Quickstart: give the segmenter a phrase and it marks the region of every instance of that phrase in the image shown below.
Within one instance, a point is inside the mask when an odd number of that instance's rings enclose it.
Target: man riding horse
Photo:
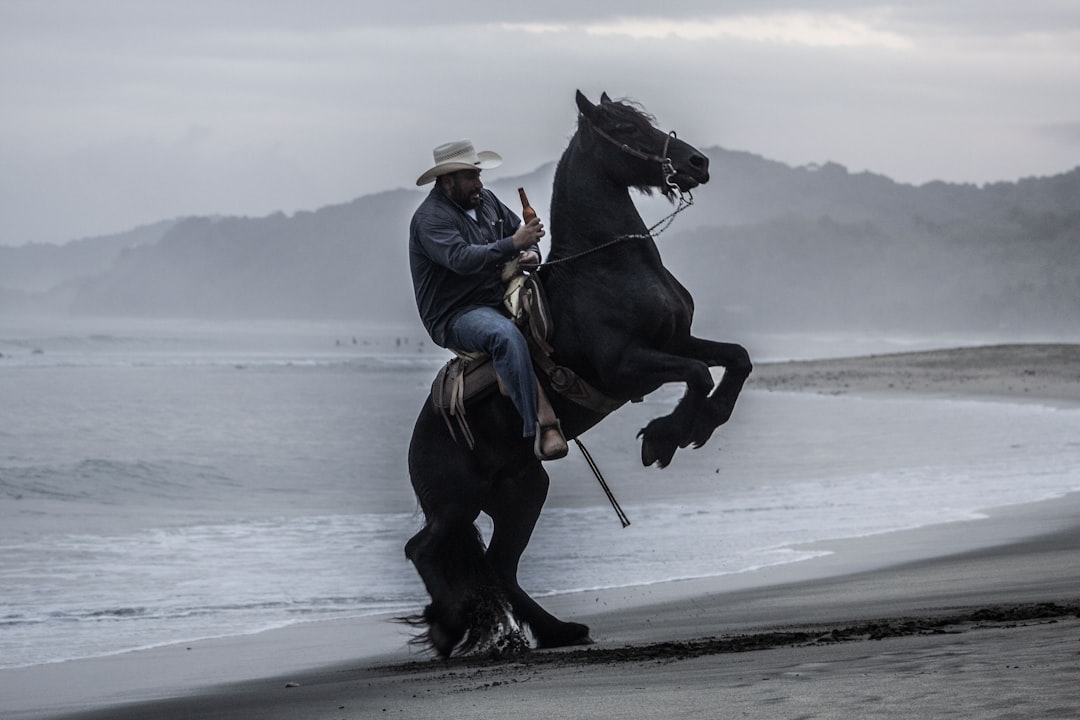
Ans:
[[[534,452],[539,460],[554,460],[567,455],[567,444],[547,395],[537,382],[528,345],[515,323],[502,312],[504,290],[500,277],[500,267],[516,257],[523,267],[534,267],[540,263],[539,239],[545,235],[543,226],[536,217],[526,224],[481,183],[480,171],[500,166],[502,159],[496,152],[476,152],[468,140],[439,145],[433,152],[435,165],[417,178],[418,187],[434,180],[436,184],[416,211],[410,225],[410,263],[416,301],[423,322],[434,343],[461,352],[480,352],[491,356],[500,385],[523,418],[523,437],[534,437]]]
[[[404,546],[432,600],[421,613],[404,619],[423,629],[417,641],[445,657],[509,640],[513,648],[524,627],[540,649],[590,643],[589,627],[555,617],[531,597],[518,578],[519,565],[546,500],[550,480],[540,459],[565,453],[565,438],[576,439],[624,403],[644,397],[667,383],[682,383],[687,390],[670,414],[652,419],[640,431],[642,464],[667,467],[680,447],[700,447],[728,420],[753,365],[742,346],[693,336],[693,297],[663,265],[653,228],[647,227],[634,205],[631,189],[656,190],[679,203],[671,217],[690,204],[690,191],[709,180],[709,158],[687,142],[654,126],[652,118],[634,105],[602,96],[596,105],[577,92],[578,128],[556,167],[550,211],[551,255],[529,279],[541,282],[547,301],[546,362],[536,362],[556,413],[536,381],[520,331],[494,308],[503,298],[495,267],[521,252],[533,265],[540,259],[534,243],[544,234],[538,222],[522,226],[518,217],[481,186],[479,172],[500,162],[494,153],[477,153],[465,141],[435,149],[435,166],[419,178],[419,184],[439,180],[412,220],[411,255],[419,308],[432,338],[441,345],[465,349],[490,347],[465,330],[474,314],[498,321],[506,345],[523,347],[513,361],[503,356],[500,374],[515,402],[493,393],[475,397],[468,410],[475,443],[461,443],[430,395],[420,409],[409,446],[409,477],[424,516],[424,525]],[[482,512],[492,519],[491,539],[485,544],[475,523]],[[517,425],[523,418],[538,440],[529,442]],[[710,369],[724,368],[718,383]],[[536,391],[537,410],[527,405]]]

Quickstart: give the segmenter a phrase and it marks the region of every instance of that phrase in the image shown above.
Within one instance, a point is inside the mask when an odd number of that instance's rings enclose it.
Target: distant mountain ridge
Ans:
[[[178,221],[168,220],[138,227],[122,233],[79,239],[62,245],[48,244],[30,244],[19,247],[0,246],[0,287],[25,292],[42,292],[77,277],[95,274],[107,271],[120,253],[127,248],[157,243]]]
[[[1062,175],[977,186],[935,182],[912,187],[872,173],[850,173],[840,165],[792,167],[748,153],[710,148],[712,182],[694,191],[695,202],[657,242],[668,266],[693,291],[698,309],[697,323],[709,330],[873,327],[901,329],[1052,329],[1080,326],[1080,167]],[[0,247],[0,313],[44,312],[138,317],[342,319],[416,324],[407,259],[408,221],[426,190],[397,189],[291,216],[192,218],[168,221],[117,235],[52,246]],[[524,176],[491,180],[490,187],[512,207],[516,186],[524,186],[543,217],[549,202],[554,162]],[[638,202],[646,219],[666,215],[670,206],[655,197]]]

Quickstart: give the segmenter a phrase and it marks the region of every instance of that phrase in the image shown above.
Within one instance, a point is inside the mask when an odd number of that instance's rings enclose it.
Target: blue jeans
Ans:
[[[448,346],[457,350],[472,352],[485,352],[492,357],[496,372],[509,394],[511,400],[523,419],[523,437],[534,436],[537,419],[537,393],[536,380],[527,341],[513,321],[492,307],[477,307],[461,314],[452,323],[447,331]]]

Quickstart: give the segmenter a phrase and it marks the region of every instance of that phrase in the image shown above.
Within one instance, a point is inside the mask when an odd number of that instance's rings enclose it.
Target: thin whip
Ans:
[[[628,527],[631,523],[611,491],[593,458],[584,445],[576,436],[574,440],[600,484],[607,497],[615,510],[618,516],[623,528]]]

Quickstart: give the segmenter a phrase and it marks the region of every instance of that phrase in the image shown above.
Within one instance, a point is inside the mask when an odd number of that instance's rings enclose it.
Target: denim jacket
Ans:
[[[461,312],[479,306],[501,306],[504,291],[499,277],[501,265],[516,255],[512,238],[522,220],[486,188],[482,190],[475,221],[436,185],[414,213],[410,226],[410,266],[417,305],[422,322],[434,342],[444,347],[447,328]],[[531,246],[533,250],[539,254],[539,247]]]

